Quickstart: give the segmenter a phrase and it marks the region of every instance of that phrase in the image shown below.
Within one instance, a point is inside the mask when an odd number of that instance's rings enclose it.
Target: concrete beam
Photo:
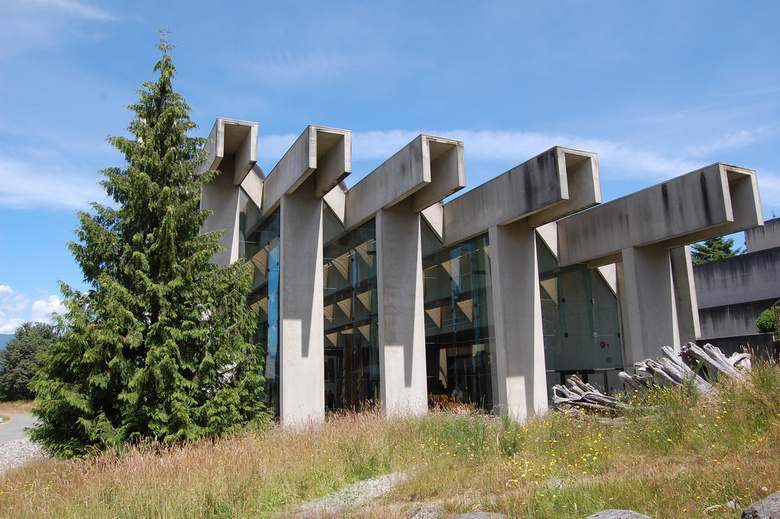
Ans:
[[[351,146],[351,131],[316,126],[308,126],[269,174],[265,181],[263,211],[265,215],[278,207],[282,196],[290,195],[316,171],[316,179],[313,196],[321,198],[352,172]]]
[[[555,147],[493,179],[444,205],[444,219],[445,247],[477,235],[496,225],[505,225],[526,217],[530,226],[537,227],[599,203],[601,198],[597,157],[595,153],[560,147]]]
[[[207,156],[207,161],[199,167],[199,171],[218,170],[232,176],[232,185],[240,185],[249,172],[256,163],[257,159],[258,124],[250,122],[218,117],[211,131],[205,148]]]
[[[665,250],[759,226],[763,223],[755,170],[717,163],[712,165],[558,221],[560,260],[561,266],[582,263],[597,266],[620,261],[620,253],[627,248],[659,243]]]
[[[420,135],[371,173],[350,189],[348,195],[347,228],[357,227],[375,215],[378,210],[387,209],[404,200],[411,199],[410,206],[411,211],[419,212],[447,197],[465,186],[465,165],[463,149],[463,142],[426,135]]]

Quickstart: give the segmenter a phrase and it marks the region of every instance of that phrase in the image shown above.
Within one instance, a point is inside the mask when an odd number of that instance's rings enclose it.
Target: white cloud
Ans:
[[[29,305],[29,299],[23,294],[14,294],[16,295],[11,295],[0,298],[0,308],[6,311],[16,313],[24,311]]]
[[[72,0],[5,0],[2,4],[2,16],[0,16],[0,57],[10,55],[23,55],[25,51],[32,49],[46,48],[60,44],[67,38],[74,35],[74,22],[81,20],[95,22],[107,22],[116,19],[110,12],[83,2]]]
[[[260,136],[258,142],[258,154],[259,158],[269,161],[273,163],[277,162],[283,157],[286,152],[294,143],[298,136],[294,134],[285,134],[281,135],[268,135]],[[265,172],[266,174],[270,173],[270,170]]]
[[[495,175],[530,159],[556,145],[597,152],[599,158],[602,177],[626,180],[647,180],[656,182],[692,171],[707,164],[695,156],[666,154],[650,149],[641,149],[627,143],[602,139],[590,139],[577,136],[550,133],[511,131],[481,131],[465,130],[425,131],[390,130],[386,131],[352,132],[353,161],[382,161],[389,158],[422,132],[463,141],[467,162],[480,162],[501,164]],[[279,160],[298,136],[290,135],[266,135],[260,138],[259,154],[266,159]],[[724,144],[733,145],[734,139],[724,139]]]
[[[339,79],[350,66],[351,61],[347,56],[334,53],[327,53],[323,51],[308,52],[299,54],[294,54],[287,50],[280,50],[274,55],[262,56],[258,61],[251,63],[244,63],[242,67],[244,71],[249,73],[267,83],[289,83],[302,81],[321,82],[331,79]]]
[[[9,316],[0,310],[0,334],[13,334],[18,327],[24,323],[24,319],[17,317]]]
[[[97,184],[97,177],[91,176],[87,179],[83,178],[77,173],[58,169],[56,163],[44,165],[11,158],[0,155],[0,206],[14,208],[42,207],[68,209],[85,209],[89,201],[102,201],[106,195]]]
[[[55,295],[49,295],[49,296],[36,301],[32,304],[31,317],[31,321],[44,322],[51,322],[54,313],[61,314],[65,313],[66,309],[61,299]]]
[[[0,334],[12,334],[20,326],[26,322],[41,322],[52,323],[53,313],[64,314],[66,310],[61,299],[55,295],[49,295],[45,292],[39,292],[35,301],[30,306],[29,302],[30,298],[25,294],[19,293],[8,285],[0,285]]]
[[[73,0],[24,0],[27,2],[37,4],[43,8],[51,7],[72,15],[78,18],[95,20],[108,21],[113,20],[116,18],[107,11],[87,4],[82,2],[78,2]]]

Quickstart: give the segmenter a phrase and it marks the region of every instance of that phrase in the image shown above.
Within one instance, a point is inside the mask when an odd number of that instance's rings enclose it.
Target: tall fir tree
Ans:
[[[264,384],[260,371],[261,354],[247,341],[256,323],[246,304],[249,273],[238,264],[220,268],[211,263],[211,256],[220,250],[217,233],[199,234],[208,212],[200,210],[200,185],[213,179],[219,172],[198,173],[197,167],[205,162],[204,139],[188,137],[187,132],[197,127],[189,118],[190,108],[172,88],[176,70],[171,57],[172,46],[163,31],[158,47],[163,56],[153,69],[160,76],[155,83],[143,83],[138,102],[128,107],[135,115],[127,129],[135,138],[112,136],[108,141],[125,155],[126,167],[100,171],[107,178],[100,183],[115,202],[115,207],[92,203],[93,214],[79,212],[78,241],[69,245],[90,287],[84,294],[62,283],[67,313],[58,323],[64,333],[60,341],[48,351],[34,383],[39,402],[34,412],[40,421],[30,435],[54,453],[71,457],[95,448],[120,445],[131,439],[153,437],[167,442],[221,434],[235,426],[263,415],[259,394]]]

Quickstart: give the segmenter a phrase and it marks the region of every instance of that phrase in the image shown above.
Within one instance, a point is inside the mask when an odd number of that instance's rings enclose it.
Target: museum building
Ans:
[[[422,134],[349,189],[343,181],[351,172],[351,132],[309,125],[270,173],[264,174],[257,165],[258,124],[219,117],[210,134],[206,167],[222,173],[202,188],[202,208],[212,210],[203,232],[227,229],[220,239],[225,251],[213,258],[219,265],[243,260],[254,274],[249,302],[259,321],[254,341],[265,351],[266,401],[284,424],[323,420],[327,411],[379,406],[390,415],[426,413],[430,395],[460,392],[464,402],[518,419],[547,409],[550,388],[575,372],[605,390],[622,388],[616,373],[647,357],[658,357],[661,345],[678,345],[701,336],[689,247],[691,243],[764,225],[755,170],[717,163],[602,205],[597,153],[556,146],[460,196],[450,196],[466,186],[463,142]]]

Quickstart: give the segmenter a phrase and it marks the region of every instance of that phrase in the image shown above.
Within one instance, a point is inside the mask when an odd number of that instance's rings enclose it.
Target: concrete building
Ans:
[[[772,334],[759,334],[755,322],[760,314],[780,300],[780,219],[776,218],[766,222],[764,226],[745,231],[745,254],[694,266],[694,272],[702,338],[726,350],[733,351],[744,345],[754,348],[769,348],[773,340]]]
[[[466,185],[463,142],[422,134],[351,188],[342,181],[351,173],[351,132],[310,125],[267,176],[257,167],[257,124],[219,118],[212,129],[207,167],[224,173],[203,188],[202,207],[214,210],[205,230],[228,228],[218,262],[246,261],[254,276],[249,303],[258,316],[259,326],[255,341],[265,349],[267,387],[264,397],[285,424],[324,419],[326,408],[359,408],[380,404],[389,415],[426,413],[429,394],[461,392],[465,401],[520,419],[547,408],[549,386],[576,372],[607,388],[617,385],[617,370],[657,353],[662,344],[676,345],[701,335],[688,243],[763,225],[755,171],[719,163],[602,205],[597,154],[556,146],[460,196],[450,197]]]

